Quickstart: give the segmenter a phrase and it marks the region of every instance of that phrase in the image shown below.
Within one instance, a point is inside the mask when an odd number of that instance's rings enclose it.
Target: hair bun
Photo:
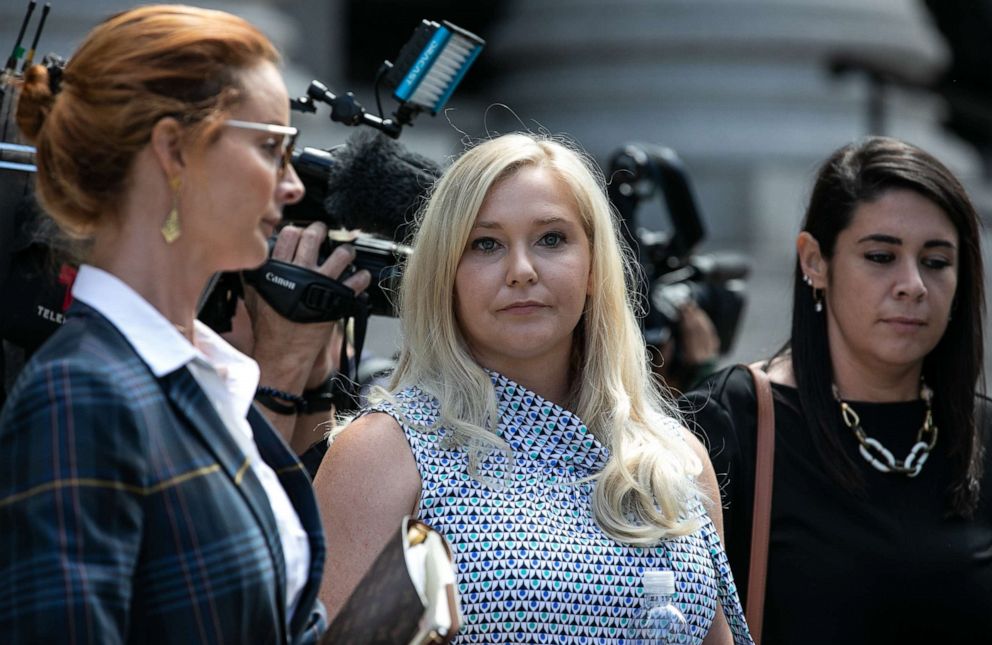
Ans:
[[[50,82],[49,70],[45,65],[37,64],[30,67],[26,72],[21,85],[19,97],[17,102],[16,121],[22,135],[27,141],[34,143],[53,105],[55,98]]]

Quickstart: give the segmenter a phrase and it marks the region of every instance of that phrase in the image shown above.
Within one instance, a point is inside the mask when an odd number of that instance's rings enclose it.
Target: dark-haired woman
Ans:
[[[978,217],[964,189],[943,164],[918,148],[895,139],[874,137],[840,148],[821,166],[797,244],[792,331],[789,344],[762,366],[771,378],[775,413],[775,458],[763,643],[992,643],[992,510],[988,454],[990,401],[983,396],[983,274]],[[755,464],[756,400],[750,374],[739,366],[718,373],[686,397],[684,408],[694,412],[698,431],[706,437],[717,473],[725,474],[724,497],[728,552],[736,580],[747,589]]]
[[[230,14],[181,6],[145,6],[113,16],[91,31],[64,70],[60,90],[53,95],[44,68],[32,68],[26,78],[18,108],[20,129],[37,147],[37,193],[44,208],[65,230],[88,239],[88,252],[72,290],[74,301],[65,324],[39,349],[21,373],[0,418],[0,636],[4,643],[289,643],[315,640],[326,621],[316,596],[324,560],[324,542],[310,482],[293,454],[251,403],[261,376],[259,366],[194,319],[198,299],[212,274],[261,265],[283,206],[302,198],[303,187],[288,160],[296,130],[288,126],[289,104],[274,47],[257,28]],[[292,377],[306,379],[313,360]]]

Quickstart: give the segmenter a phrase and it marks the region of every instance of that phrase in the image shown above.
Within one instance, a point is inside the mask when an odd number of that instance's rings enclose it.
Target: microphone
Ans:
[[[308,191],[302,201],[284,208],[284,219],[295,223],[324,222],[333,232],[321,248],[318,260],[323,261],[338,244],[348,242],[356,248],[355,261],[338,280],[343,280],[354,271],[367,270],[372,274],[371,284],[364,294],[372,315],[393,316],[395,312],[391,295],[395,290],[400,272],[399,266],[412,249],[400,243],[410,236],[413,216],[441,172],[439,165],[426,157],[410,151],[387,135],[371,130],[361,130],[352,135],[347,143],[328,150],[308,148],[293,153],[293,165]],[[243,272],[245,282],[256,287],[264,299],[283,316],[298,322],[311,322],[341,319],[354,311],[352,304],[332,281],[317,274],[270,258],[261,268]],[[348,234],[343,236],[333,233],[345,229]],[[349,234],[355,230],[361,231],[357,236]]]
[[[408,238],[413,217],[441,173],[441,167],[431,159],[409,150],[396,140],[374,130],[364,128],[351,136],[347,143],[328,150],[307,147],[293,153],[293,165],[306,188],[306,196],[298,203],[284,208],[284,218],[294,222],[324,221],[330,228],[359,229],[366,233],[382,236],[398,242]]]

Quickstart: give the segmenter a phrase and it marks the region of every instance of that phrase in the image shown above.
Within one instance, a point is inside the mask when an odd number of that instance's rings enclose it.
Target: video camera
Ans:
[[[284,207],[284,220],[303,225],[315,221],[324,222],[332,232],[320,251],[320,261],[324,260],[337,245],[348,242],[356,249],[356,260],[341,279],[358,270],[368,270],[373,277],[366,292],[371,315],[392,316],[394,311],[389,295],[396,285],[400,264],[412,250],[402,243],[409,237],[409,225],[422,199],[440,173],[440,168],[431,160],[407,150],[397,142],[371,130],[360,130],[347,143],[328,150],[307,147],[293,152],[293,165],[306,189],[305,197],[298,203]],[[312,293],[308,298],[313,305],[291,307],[273,301],[286,295],[281,280],[290,280],[294,285],[306,276],[271,259],[259,269],[244,272],[245,281],[271,297],[265,299],[286,317],[297,322],[329,320],[347,317],[347,298],[334,301]],[[357,237],[349,231],[361,230]]]
[[[414,213],[442,170],[434,161],[410,151],[396,141],[404,125],[411,125],[414,117],[425,110],[434,115],[442,109],[484,45],[483,39],[448,22],[439,23],[423,20],[401,51],[395,65],[386,60],[380,68],[375,85],[379,115],[368,114],[351,92],[338,96],[317,80],[310,83],[306,95],[290,102],[295,111],[315,113],[318,101],[331,106],[330,119],[349,126],[370,126],[349,138],[348,143],[326,150],[309,147],[292,151],[292,165],[307,190],[303,200],[284,209],[284,219],[301,225],[320,220],[343,235],[330,237],[321,247],[317,261],[323,262],[338,244],[348,242],[356,248],[356,260],[337,281],[312,270],[270,258],[258,269],[220,276],[200,311],[199,318],[219,332],[228,331],[244,284],[251,285],[276,312],[293,322],[310,323],[344,320],[353,322],[352,359],[342,343],[339,365],[344,366],[332,380],[331,391],[338,411],[353,409],[363,380],[360,364],[369,315],[395,316],[391,297],[403,260],[412,250],[404,245]],[[369,288],[357,295],[341,281],[363,268],[372,274]],[[393,95],[399,106],[390,118],[383,115],[378,93],[381,83],[393,88]]]
[[[609,197],[623,219],[625,236],[643,268],[645,281],[637,287],[646,298],[648,308],[643,323],[645,343],[658,347],[671,340],[676,342],[675,362],[680,360],[679,324],[681,306],[688,300],[695,302],[712,320],[719,338],[721,355],[727,354],[734,343],[746,299],[744,281],[751,269],[744,256],[729,253],[699,255],[693,253],[706,234],[684,165],[671,148],[631,142],[612,154],[609,167]],[[672,227],[672,231],[652,231],[639,226],[636,214],[641,203],[660,193]]]
[[[402,261],[412,250],[404,245],[414,213],[440,173],[440,167],[430,159],[407,150],[395,140],[420,112],[427,111],[434,115],[442,109],[486,43],[481,38],[450,23],[424,20],[401,50],[395,65],[385,60],[375,81],[378,115],[369,114],[351,92],[336,96],[321,81],[311,81],[306,95],[291,101],[294,111],[315,113],[319,102],[331,106],[330,119],[349,126],[369,126],[351,137],[347,143],[327,150],[309,147],[293,151],[292,164],[307,190],[303,200],[284,209],[285,220],[303,225],[317,220],[326,223],[329,229],[360,232],[333,236],[322,246],[319,259],[322,263],[338,244],[348,242],[356,248],[356,260],[341,279],[358,270],[367,270],[373,275],[369,288],[358,296],[340,283],[315,272],[271,258],[256,270],[242,272],[244,282],[255,287],[268,304],[283,316],[296,322],[318,322],[375,315],[395,316],[390,295],[394,290]],[[199,317],[219,331],[228,331],[241,284],[223,275]],[[382,84],[393,89],[392,97],[400,104],[391,117],[383,116],[378,91]]]

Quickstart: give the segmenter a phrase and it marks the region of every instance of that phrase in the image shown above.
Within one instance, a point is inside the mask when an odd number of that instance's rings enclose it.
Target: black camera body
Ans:
[[[321,246],[318,262],[322,263],[339,244],[350,243],[356,250],[355,260],[336,280],[302,267],[271,258],[258,269],[242,271],[244,282],[254,287],[265,300],[283,316],[296,322],[324,322],[366,315],[395,316],[395,309],[391,295],[398,285],[400,265],[411,251],[408,247],[374,236],[361,234],[352,239],[330,239]],[[360,270],[368,270],[372,277],[368,289],[358,296],[341,282]]]
[[[622,217],[624,234],[644,271],[644,282],[636,286],[647,302],[647,311],[642,323],[646,344],[658,347],[674,339],[678,358],[678,327],[681,317],[680,309],[685,302],[691,300],[712,320],[719,338],[721,355],[728,353],[734,342],[746,301],[745,279],[750,272],[749,262],[742,256],[728,253],[694,254],[694,250],[705,237],[706,232],[683,164],[671,148],[635,143],[624,146],[611,157],[609,172],[609,198]],[[671,231],[653,231],[639,227],[636,214],[641,202],[653,198],[660,193],[672,227]]]
[[[705,254],[691,257],[684,267],[661,275],[651,282],[648,294],[649,309],[644,322],[645,341],[651,345],[660,346],[671,338],[677,338],[676,330],[681,319],[681,306],[688,301],[692,301],[704,311],[713,323],[720,342],[720,354],[726,354],[733,345],[746,301],[746,279],[749,269],[740,256],[733,254]]]
[[[320,251],[321,262],[341,243],[353,244],[357,257],[341,279],[361,270],[368,270],[372,277],[367,293],[372,315],[395,316],[391,294],[396,290],[401,264],[413,250],[403,242],[410,237],[410,227],[419,206],[441,172],[440,167],[433,160],[408,150],[395,140],[373,130],[357,131],[346,143],[327,150],[308,147],[293,152],[292,163],[307,191],[302,201],[284,207],[284,219],[302,225],[315,221],[324,222],[332,232]]]
[[[342,281],[359,271],[366,270],[371,274],[370,284],[366,291],[371,315],[395,317],[397,313],[393,296],[398,289],[402,265],[413,251],[411,247],[377,236],[361,234],[355,238],[340,240],[330,239],[321,250],[321,261],[340,244],[345,243],[351,244],[355,248],[356,254],[355,260],[341,276]]]

